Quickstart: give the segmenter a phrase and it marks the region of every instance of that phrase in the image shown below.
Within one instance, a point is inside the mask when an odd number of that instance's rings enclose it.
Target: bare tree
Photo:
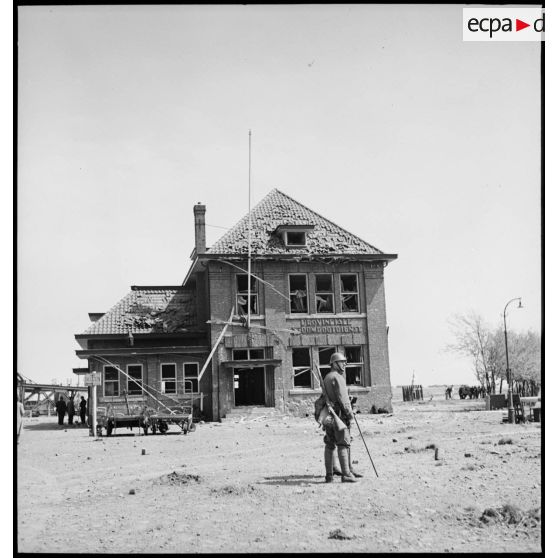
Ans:
[[[498,391],[502,393],[502,385],[506,378],[505,344],[503,328],[492,330],[480,315],[473,312],[466,314],[453,315],[448,322],[456,342],[447,346],[447,350],[453,351],[470,358],[474,367],[475,374],[480,384],[486,387],[487,393],[494,394],[497,390],[496,384],[499,379],[499,386]],[[541,342],[540,335],[532,331],[525,333],[518,333],[508,330],[508,348],[514,391],[523,395],[534,395],[540,385],[541,375]]]
[[[455,343],[448,345],[447,349],[471,358],[473,362],[476,377],[480,384],[485,387],[488,393],[494,393],[495,388],[494,381],[494,373],[493,362],[494,358],[492,334],[489,327],[480,315],[470,311],[468,314],[461,314],[452,316],[449,321],[450,328],[455,338]]]

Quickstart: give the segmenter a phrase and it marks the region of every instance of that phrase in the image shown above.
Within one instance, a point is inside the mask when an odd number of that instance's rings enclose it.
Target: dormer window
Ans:
[[[306,246],[306,232],[290,231],[285,231],[285,246]]]
[[[279,225],[275,231],[278,236],[282,239],[285,246],[288,247],[298,248],[307,246],[307,239],[308,233],[314,229],[314,225],[302,224],[298,225],[294,224],[292,225]]]

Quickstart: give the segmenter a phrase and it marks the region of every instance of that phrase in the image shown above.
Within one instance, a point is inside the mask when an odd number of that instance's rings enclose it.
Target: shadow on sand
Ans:
[[[71,430],[75,429],[86,430],[87,428],[85,425],[83,426],[79,424],[77,425],[67,425],[69,424],[59,425],[54,418],[54,422],[28,423],[24,423],[23,428],[25,430],[38,431],[42,431],[59,430],[61,431],[69,429]]]
[[[324,483],[324,477],[315,475],[288,475],[287,476],[265,477],[263,481],[258,482],[257,484],[261,484],[283,486],[307,486]]]

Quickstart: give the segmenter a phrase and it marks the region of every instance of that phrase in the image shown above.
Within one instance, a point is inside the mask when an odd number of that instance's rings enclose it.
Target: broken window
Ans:
[[[318,352],[319,350],[319,364],[320,372],[323,379],[330,369],[330,365],[329,362],[332,355],[337,349],[334,347],[319,347]]]
[[[236,302],[237,307],[236,312],[239,316],[248,314],[248,274],[239,275],[236,276],[237,287]],[[254,315],[258,313],[258,300],[256,280],[251,276],[250,285],[250,313]]]
[[[199,365],[196,361],[196,363],[184,363],[183,367],[184,373],[184,391],[186,394],[199,392],[199,386],[198,377]]]
[[[172,363],[173,364],[161,364],[161,374],[162,388],[161,390],[163,394],[177,394],[176,371],[176,364]]]
[[[127,380],[127,393],[130,395],[142,395],[142,372],[143,368],[141,364],[139,365],[127,365],[127,372],[128,375]]]
[[[344,352],[347,359],[346,371],[346,381],[347,385],[363,385],[362,378],[363,365],[362,356],[362,350],[360,346],[346,346]]]
[[[285,236],[285,242],[286,246],[306,246],[306,232],[300,231],[286,231]]]
[[[295,275],[289,275],[290,308],[291,313],[308,313],[307,294],[307,277],[303,274],[297,274]]]
[[[334,313],[334,307],[333,278],[331,274],[315,274],[315,290],[316,312],[319,313]]]
[[[310,348],[292,348],[292,364],[294,376],[294,387],[311,387],[311,372],[310,368],[311,364],[310,355]]]
[[[341,312],[359,312],[359,304],[358,281],[357,274],[340,274],[341,286]]]
[[[112,366],[104,366],[104,397],[113,396],[119,396],[119,376],[117,368]]]

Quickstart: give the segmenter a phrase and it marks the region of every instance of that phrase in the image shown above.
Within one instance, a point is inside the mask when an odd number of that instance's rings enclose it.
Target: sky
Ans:
[[[107,312],[133,285],[180,285],[187,273],[194,244],[193,204],[205,203],[209,246],[246,213],[248,206],[248,130],[252,130],[252,205],[276,187],[385,252],[399,255],[384,271],[392,383],[443,384],[475,383],[471,362],[445,349],[453,340],[447,319],[474,310],[495,327],[502,324],[503,308],[511,298],[522,297],[524,309],[508,308],[508,328],[541,331],[540,44],[532,42],[462,42],[462,5],[304,5],[293,6],[28,6],[19,8],[17,211],[17,370],[39,383],[71,379],[71,368],[87,365],[74,354],[79,347],[73,336],[89,327],[88,312]]]

